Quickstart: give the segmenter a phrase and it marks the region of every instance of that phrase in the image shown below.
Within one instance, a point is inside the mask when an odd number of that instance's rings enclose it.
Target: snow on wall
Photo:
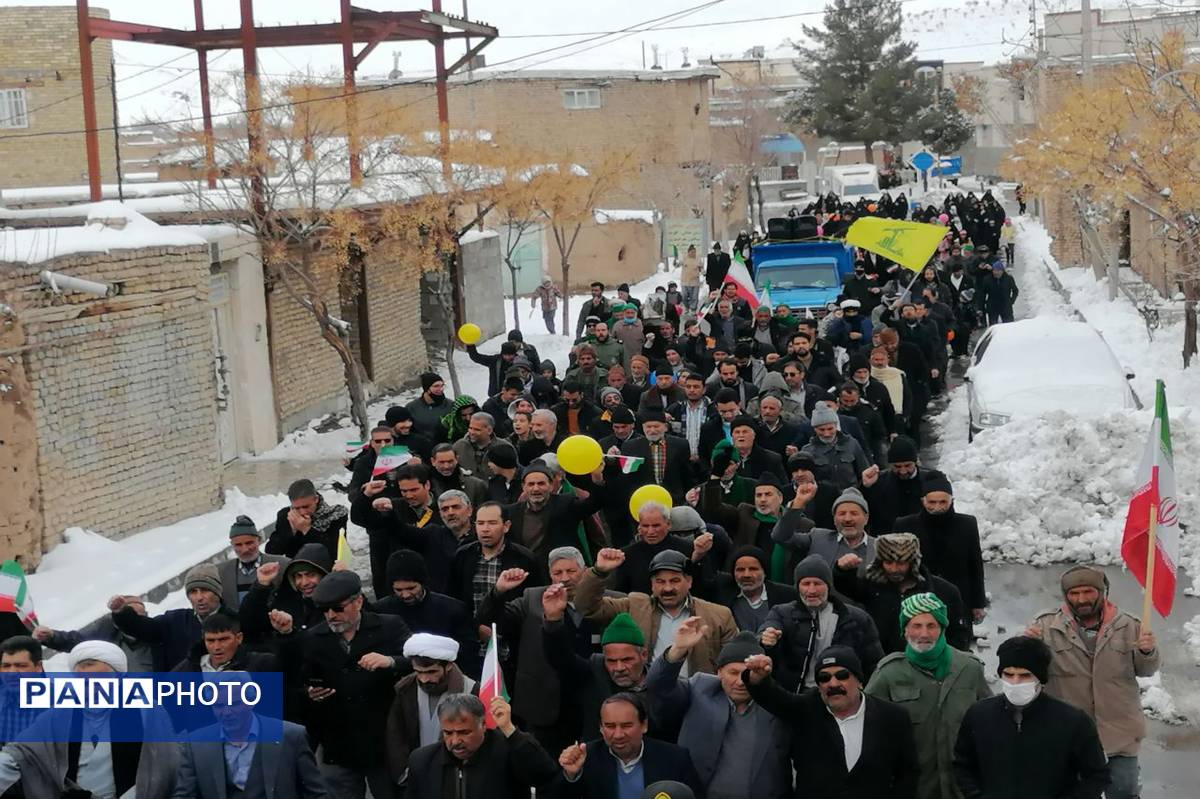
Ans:
[[[605,224],[616,221],[638,221],[653,225],[656,220],[656,212],[652,210],[634,209],[596,209],[593,214],[596,224]]]

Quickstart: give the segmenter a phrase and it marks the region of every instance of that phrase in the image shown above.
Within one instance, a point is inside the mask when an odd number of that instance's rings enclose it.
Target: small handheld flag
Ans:
[[[607,458],[615,459],[618,463],[623,474],[630,474],[638,470],[645,461],[645,458],[633,456],[617,455],[606,455]]]
[[[379,452],[372,473],[372,477],[376,477],[387,472],[398,468],[409,462],[412,457],[408,447],[400,445],[382,447]]]
[[[486,727],[494,729],[497,725],[490,708],[492,699],[498,695],[508,700],[509,696],[505,688],[503,674],[498,661],[498,635],[496,625],[492,624],[491,635],[488,641],[479,687],[478,695],[484,706]]]
[[[38,621],[23,569],[14,559],[7,559],[0,567],[0,611],[14,612],[27,628],[32,629],[37,626]]]
[[[336,560],[340,561],[348,566],[351,560],[352,552],[348,544],[345,531],[339,531]]]

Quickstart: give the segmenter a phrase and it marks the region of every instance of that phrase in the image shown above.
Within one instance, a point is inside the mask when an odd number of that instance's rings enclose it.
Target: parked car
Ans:
[[[977,343],[965,376],[968,392],[970,427],[970,438],[984,429],[1000,426],[1015,418],[1035,416],[1050,410],[1065,410],[1078,415],[1098,415],[1124,409],[1137,409],[1141,406],[1128,381],[1135,376],[1120,365],[1109,346],[1095,329],[1084,322],[1035,318],[995,325],[986,330]]]

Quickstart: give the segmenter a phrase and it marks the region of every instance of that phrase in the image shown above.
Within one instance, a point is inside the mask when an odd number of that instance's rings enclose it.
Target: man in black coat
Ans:
[[[847,647],[830,646],[816,656],[817,689],[798,694],[788,691],[771,677],[772,663],[768,655],[751,655],[741,676],[753,700],[793,727],[792,761],[797,774],[796,798],[814,797],[915,799],[917,784],[917,757],[912,722],[907,711],[891,703],[863,694],[864,673],[857,655]],[[853,739],[860,747],[846,746]]]
[[[940,474],[927,476],[923,484],[923,507],[919,513],[897,519],[895,527],[915,534],[919,540],[924,563],[932,573],[955,585],[974,622],[979,623],[985,615],[987,604],[984,569],[977,519],[973,516],[959,513],[954,509],[951,484]]]
[[[922,564],[920,545],[916,536],[910,533],[891,533],[875,538],[876,559],[863,570],[835,570],[836,589],[861,606],[873,617],[884,653],[903,652],[907,643],[899,621],[900,605],[906,597],[919,593],[933,593],[946,605],[949,622],[944,631],[947,644],[963,651],[968,651],[971,640],[971,624],[957,588],[945,579],[934,575]]]
[[[489,709],[497,726],[493,729],[486,728],[484,705],[480,699],[469,694],[447,694],[439,701],[437,709],[442,741],[419,748],[409,757],[406,799],[440,799],[449,795],[461,799],[528,799],[531,788],[545,786],[560,776],[559,766],[532,736],[513,726],[509,704],[501,697],[493,698]]]
[[[703,797],[703,788],[687,750],[674,744],[645,737],[648,727],[646,710],[641,697],[629,692],[621,692],[608,697],[601,706],[601,739],[585,744],[575,744],[562,753],[560,760],[563,770],[562,780],[558,787],[558,795],[564,799],[613,799],[627,795],[621,788],[620,769],[632,783],[632,789],[637,790],[665,780],[680,782],[692,789],[694,795]]]
[[[581,724],[580,707],[577,697],[578,686],[560,681],[558,673],[550,664],[543,645],[544,610],[542,598],[548,586],[525,587],[519,596],[514,596],[528,581],[528,574],[520,570],[502,572],[496,585],[479,606],[475,621],[484,626],[495,624],[502,640],[507,639],[516,651],[517,666],[512,688],[514,710],[548,752],[559,752],[578,739]],[[602,630],[568,605],[561,617],[563,640],[577,657],[587,660],[600,651],[599,641]],[[562,547],[551,552],[549,558],[549,574],[552,585],[561,586],[570,600],[587,567],[579,550],[573,547]],[[607,596],[620,596],[615,592],[607,591]]]
[[[990,325],[1013,321],[1014,317],[1013,305],[1019,292],[1013,277],[1005,268],[1003,262],[998,258],[991,266],[991,271],[980,281],[976,299],[979,307],[985,315],[986,323]]]
[[[685,504],[685,495],[695,482],[688,442],[684,438],[668,434],[668,424],[665,413],[659,409],[647,409],[638,414],[643,436],[627,441],[618,452],[622,455],[643,458],[644,462],[635,470],[621,479],[626,496],[643,485],[654,484],[660,485],[670,493],[674,505]],[[613,501],[623,508],[626,504],[619,496]]]
[[[324,613],[325,621],[306,634],[301,644],[303,661],[302,674],[306,693],[305,720],[314,745],[322,748],[321,772],[332,795],[362,795],[365,784],[376,799],[392,799],[396,794],[387,764],[385,747],[387,720],[396,680],[410,668],[402,648],[411,631],[399,616],[376,614],[365,610],[361,581],[354,571],[334,571],[324,577],[312,593],[313,603]]]
[[[738,474],[746,478],[757,481],[765,472],[772,472],[781,484],[787,481],[781,456],[757,444],[758,424],[752,417],[743,415],[736,418],[730,423],[730,432],[735,452],[740,456]]]
[[[522,476],[522,483],[525,499],[506,508],[511,522],[511,539],[532,551],[538,563],[545,563],[551,550],[561,546],[578,546],[589,560],[605,543],[600,540],[581,540],[579,529],[581,522],[604,507],[609,495],[604,486],[604,467],[599,468],[592,474],[593,488],[585,499],[575,494],[554,493],[557,476],[544,463],[533,463],[525,469]]]
[[[278,511],[274,528],[265,546],[267,554],[293,557],[304,544],[311,542],[322,543],[336,559],[339,535],[345,531],[349,513],[344,506],[328,504],[320,494],[311,480],[301,479],[293,482],[289,487],[287,493],[290,504]]]
[[[488,372],[488,386],[487,393],[489,397],[496,394],[500,389],[507,371],[513,367],[515,358],[519,353],[519,346],[517,342],[505,341],[501,346],[498,354],[486,355],[480,353],[475,345],[467,345],[466,349],[468,356],[472,361],[485,367]]]
[[[377,601],[369,608],[375,613],[396,615],[403,619],[413,633],[423,632],[446,637],[459,642],[459,650],[456,662],[463,673],[473,677],[479,677],[481,663],[478,652],[478,635],[466,605],[453,597],[427,589],[428,574],[424,558],[414,550],[400,549],[390,555],[387,565],[387,576],[392,588],[392,594]]]
[[[391,594],[386,575],[386,563],[392,552],[402,548],[414,549],[422,554],[429,570],[429,587],[440,593],[447,592],[451,563],[459,545],[458,539],[442,521],[431,491],[431,471],[426,465],[409,463],[397,470],[394,484],[378,479],[363,485],[363,495],[352,503],[350,519],[368,530],[371,547],[370,551],[372,584],[375,598],[382,598]]]
[[[280,670],[280,664],[272,654],[249,651],[243,647],[243,635],[238,617],[216,612],[202,622],[202,638],[185,659],[176,664],[172,670],[176,672],[235,671],[268,672]]]
[[[130,637],[153,645],[156,671],[165,671],[189,656],[195,646],[202,641],[202,621],[216,612],[233,616],[236,612],[226,608],[221,604],[222,586],[215,564],[203,564],[192,568],[185,576],[185,590],[190,608],[169,610],[159,616],[151,617],[140,615],[127,605],[125,597],[118,595],[109,600],[108,606],[115,626]]]
[[[713,243],[712,250],[707,256],[706,261],[705,278],[710,292],[719,290],[724,282],[731,265],[731,256],[723,251],[720,241]]]
[[[1109,785],[1110,772],[1095,723],[1084,711],[1045,694],[1043,688],[1049,677],[1052,652],[1041,640],[1019,635],[1002,643],[997,651],[1002,694],[980,700],[970,707],[962,719],[954,752],[955,780],[965,799],[988,799],[992,797],[1069,797],[1073,799],[1098,799]]]
[[[864,480],[863,493],[871,509],[870,531],[874,536],[892,532],[915,532],[911,529],[897,526],[897,519],[918,513],[921,509],[925,482],[935,478],[945,478],[939,470],[920,468],[917,444],[908,436],[898,436],[890,444],[887,454],[888,470],[879,472],[877,477],[874,472]]]
[[[491,590],[500,574],[509,569],[520,569],[533,576],[532,585],[545,583],[545,571],[530,550],[509,538],[511,523],[509,512],[505,506],[495,502],[487,502],[476,509],[475,524],[476,532],[475,539],[462,545],[456,552],[452,563],[447,593],[467,605],[469,612],[474,615],[483,599]]]
[[[298,637],[306,630],[323,622],[322,615],[312,602],[311,596],[321,578],[332,570],[334,559],[321,543],[310,543],[303,546],[282,571],[281,579],[276,579],[282,565],[278,563],[269,563],[259,567],[256,583],[247,594],[239,609],[240,624],[248,647],[256,650],[278,652],[278,646],[284,638],[294,635]]]
[[[770,569],[770,562],[764,551],[757,546],[747,545],[734,550],[730,558],[732,565],[731,573],[721,572],[717,574],[717,590],[712,600],[729,608],[740,629],[757,633],[765,621],[770,607],[796,601],[798,597],[795,589],[787,585],[766,579]]]
[[[557,430],[564,436],[580,434],[588,435],[602,411],[589,397],[585,397],[580,383],[572,379],[568,379],[562,384],[561,400],[550,409],[557,418]]]

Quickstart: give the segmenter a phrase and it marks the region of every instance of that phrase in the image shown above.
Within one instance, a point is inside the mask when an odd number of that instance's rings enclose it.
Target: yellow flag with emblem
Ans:
[[[914,272],[922,271],[936,251],[938,245],[949,229],[945,226],[868,216],[854,220],[847,233],[845,243],[865,249],[889,259]]]
[[[349,567],[351,563],[352,552],[349,546],[345,531],[339,531],[336,560],[341,561]]]

